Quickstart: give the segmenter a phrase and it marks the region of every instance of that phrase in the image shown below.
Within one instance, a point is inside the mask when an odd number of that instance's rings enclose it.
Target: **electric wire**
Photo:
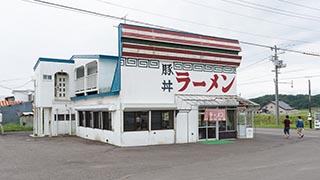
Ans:
[[[241,6],[246,7],[257,10],[260,10],[273,13],[289,17],[292,17],[302,19],[313,21],[318,21],[319,23],[320,19],[317,19],[311,18],[295,15],[289,14],[282,12],[275,11],[262,8],[256,7],[257,6],[252,6],[236,2],[227,0],[220,0],[227,3],[238,5]]]
[[[138,24],[141,24],[149,26],[154,27],[171,30],[183,32],[187,32],[174,28],[172,28],[155,24],[125,18],[126,17],[119,17],[111,15],[96,12],[78,8],[73,7],[59,4],[46,1],[38,0],[22,0],[22,1],[34,3],[47,6],[71,11],[76,12],[98,16],[117,20],[126,21]],[[304,43],[311,43],[307,41],[298,40],[286,39],[288,38],[275,37],[256,33],[252,33],[241,31],[225,28],[211,25],[203,24],[194,22],[194,24],[213,28],[243,34],[270,39],[270,38],[288,41]]]
[[[294,5],[296,6],[305,8],[313,10],[320,11],[320,8],[310,7],[312,6],[306,6],[306,5],[293,2],[292,2],[285,0],[278,0],[278,1],[289,4]]]
[[[264,60],[272,58],[270,57],[272,56],[268,56],[264,58],[255,62],[243,67],[240,66],[238,70],[237,69],[238,73],[240,70],[240,72],[247,68],[262,62],[268,62]]]
[[[280,9],[268,6],[261,4],[251,2],[244,0],[237,0],[237,1],[252,5],[259,7],[260,7],[273,10],[281,12],[283,12],[295,15],[299,15],[303,17],[303,16],[306,17],[314,18],[319,20],[320,17],[311,15],[309,15],[301,13],[290,11],[282,9]]]
[[[107,18],[109,18],[117,20],[126,20],[126,21],[138,24],[148,25],[149,26],[161,28],[165,29],[178,31],[185,32],[177,29],[159,25],[145,22],[136,20],[128,19],[123,18],[125,17],[119,17],[111,15],[105,14],[87,10],[82,9],[64,5],[54,3],[40,0],[21,0],[23,1],[52,7],[66,10],[70,10],[75,12],[79,12],[91,15],[99,16]],[[297,53],[314,56],[319,56],[320,58],[320,54],[316,53],[293,50],[282,48],[278,48],[276,49],[290,52]],[[272,50],[275,48],[272,46],[264,45],[250,42],[240,41],[239,40],[240,43],[255,46],[260,47],[269,48]],[[265,36],[263,37],[273,38],[275,37],[272,37]],[[281,38],[281,39],[285,40],[289,40],[287,39]],[[240,31],[230,30],[233,31],[238,32]],[[222,28],[220,29],[225,29],[226,31],[226,28]]]
[[[23,87],[27,85],[28,84],[33,81],[32,79],[18,86],[13,87],[3,86],[5,85],[0,85],[0,87],[6,89],[11,90]]]
[[[197,2],[195,2],[187,0],[181,0],[187,3],[201,7],[215,10],[223,12],[230,14],[247,18],[254,19],[260,21],[266,22],[268,23],[280,25],[288,27],[295,28],[297,29],[310,31],[319,33],[320,31],[314,29],[310,29],[297,26],[286,24],[269,20],[261,18],[255,16],[251,16],[244,14],[239,13],[230,11],[223,9],[218,8]],[[97,0],[99,1],[101,0]]]

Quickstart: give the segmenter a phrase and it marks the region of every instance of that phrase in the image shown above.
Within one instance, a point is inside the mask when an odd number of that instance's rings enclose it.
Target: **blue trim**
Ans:
[[[109,59],[114,60],[118,60],[118,57],[117,56],[105,55],[73,55],[70,59],[70,60],[77,59],[106,59],[111,60]]]
[[[72,60],[60,59],[48,58],[44,58],[40,57],[33,68],[33,70],[37,70],[36,69],[38,66],[41,60],[41,62],[47,62],[62,63],[69,63],[74,64],[74,61]]]
[[[118,55],[120,59],[122,56],[122,24],[119,24],[118,29]]]
[[[121,88],[121,73],[120,58],[118,58],[118,60],[114,74],[113,79],[112,85],[111,88],[111,92],[120,92]]]
[[[119,26],[119,28],[122,28],[122,25],[126,25],[130,26],[143,28],[148,29],[162,30],[167,31],[180,33],[194,35],[209,37],[211,37],[221,39],[233,41],[239,43],[239,41],[235,39],[232,39],[219,37],[206,35],[194,33],[184,31],[174,30],[165,29],[157,28],[148,27],[135,25],[120,23]]]
[[[94,98],[100,98],[110,96],[118,96],[119,94],[119,92],[106,92],[108,93],[104,93],[89,95],[85,96],[71,97],[71,100],[75,101],[78,100],[82,100]]]

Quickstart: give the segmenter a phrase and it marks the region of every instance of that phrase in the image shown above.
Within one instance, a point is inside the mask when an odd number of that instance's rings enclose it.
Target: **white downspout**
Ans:
[[[58,128],[59,130],[58,119],[58,109],[56,109],[56,115],[55,113],[56,119],[55,117],[56,121],[56,134],[58,137],[58,131],[59,133]]]
[[[68,111],[69,111],[69,135],[72,135],[72,117],[71,119],[72,112],[72,108],[70,107]]]

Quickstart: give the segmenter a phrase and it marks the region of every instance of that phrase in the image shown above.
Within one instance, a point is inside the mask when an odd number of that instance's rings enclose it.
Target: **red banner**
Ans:
[[[205,112],[204,121],[225,121],[226,119],[226,113],[225,109],[206,109]]]

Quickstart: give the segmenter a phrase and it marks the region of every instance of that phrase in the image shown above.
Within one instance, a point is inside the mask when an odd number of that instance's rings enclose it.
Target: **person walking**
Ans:
[[[4,129],[2,123],[2,113],[0,111],[0,125],[1,135],[4,135]]]
[[[299,137],[299,138],[303,138],[304,136],[303,131],[304,127],[304,123],[301,117],[302,116],[298,116],[298,120],[296,122],[297,133]]]
[[[291,122],[288,115],[286,115],[286,117],[284,121],[284,134],[287,139],[290,137],[290,124]]]

